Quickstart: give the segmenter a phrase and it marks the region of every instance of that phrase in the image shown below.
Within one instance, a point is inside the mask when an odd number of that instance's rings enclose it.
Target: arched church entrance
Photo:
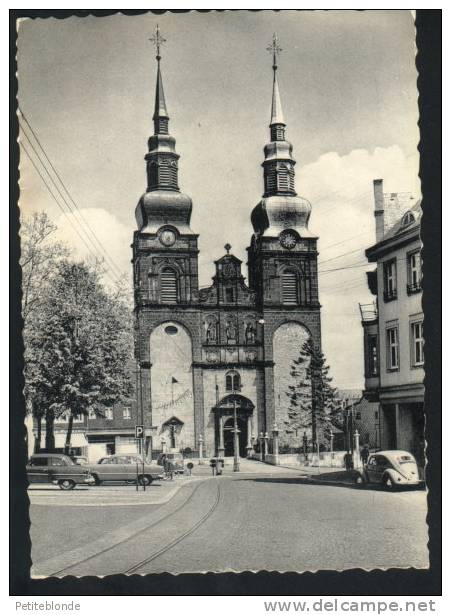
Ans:
[[[233,417],[229,417],[224,424],[224,454],[226,457],[230,456],[234,456],[234,421]],[[246,448],[247,442],[247,421],[240,417],[237,420],[237,425],[239,441],[239,454],[241,458],[247,456],[247,452]]]
[[[234,419],[235,413],[238,432],[239,454],[242,457],[246,457],[252,449],[252,418],[254,411],[254,405],[249,399],[234,393],[224,397],[214,409],[216,421],[215,438],[216,450],[218,456],[234,456]]]

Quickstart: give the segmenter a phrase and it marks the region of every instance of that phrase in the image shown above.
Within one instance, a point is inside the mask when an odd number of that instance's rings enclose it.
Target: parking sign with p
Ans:
[[[136,425],[135,428],[135,438],[138,439],[142,439],[144,436],[144,426],[142,425]]]

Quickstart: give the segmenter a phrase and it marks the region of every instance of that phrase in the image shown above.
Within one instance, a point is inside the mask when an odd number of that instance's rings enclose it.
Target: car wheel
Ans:
[[[73,480],[67,479],[63,479],[58,482],[60,489],[65,490],[70,490],[74,489],[75,485],[75,483]]]
[[[94,484],[97,486],[101,485],[102,483],[103,482],[99,479],[97,475],[93,475],[94,480]]]
[[[362,485],[364,482],[363,476],[359,474],[355,477],[355,484],[358,485]]]
[[[384,479],[383,482],[385,488],[392,491],[396,489],[396,486],[394,482],[391,477],[387,475]]]
[[[142,474],[139,478],[139,484],[142,485],[149,486],[153,481],[153,479],[151,475],[146,475],[142,476]]]

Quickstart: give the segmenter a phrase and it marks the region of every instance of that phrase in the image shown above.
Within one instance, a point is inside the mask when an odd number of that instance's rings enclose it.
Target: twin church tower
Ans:
[[[277,56],[280,50],[275,34],[270,48],[273,58],[273,84],[270,129],[270,140],[265,147],[263,165],[264,195],[251,214],[253,232],[248,250],[248,285],[241,270],[242,262],[230,252],[230,244],[225,245],[226,253],[214,263],[215,273],[209,288],[198,288],[198,236],[190,227],[192,200],[180,191],[178,176],[179,156],[169,129],[169,117],[162,81],[160,46],[163,40],[157,27],[153,41],[156,45],[157,75],[153,121],[154,133],[149,139],[146,156],[147,188],[136,208],[137,229],[133,238],[133,263],[136,357],[140,367],[139,404],[145,424],[147,444],[154,450],[189,449],[197,452],[202,445],[204,455],[233,455],[233,411],[237,411],[241,457],[250,454],[260,438],[278,428],[281,444],[299,445],[300,434],[290,426],[287,415],[291,363],[298,355],[303,342],[309,335],[320,347],[320,306],[318,298],[317,239],[307,228],[312,205],[296,193],[293,148],[285,137],[286,126],[282,110],[277,75]]]

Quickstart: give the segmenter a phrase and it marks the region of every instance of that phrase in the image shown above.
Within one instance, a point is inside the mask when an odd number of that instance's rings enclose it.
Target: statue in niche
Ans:
[[[246,325],[245,331],[245,335],[246,343],[250,344],[254,344],[256,340],[256,329],[253,323],[254,322],[248,322]]]
[[[217,326],[216,322],[210,322],[207,327],[206,335],[206,339],[207,343],[213,343],[217,341]]]
[[[236,328],[235,324],[231,321],[230,320],[227,324],[225,331],[226,335],[227,342],[235,342],[236,340]]]

